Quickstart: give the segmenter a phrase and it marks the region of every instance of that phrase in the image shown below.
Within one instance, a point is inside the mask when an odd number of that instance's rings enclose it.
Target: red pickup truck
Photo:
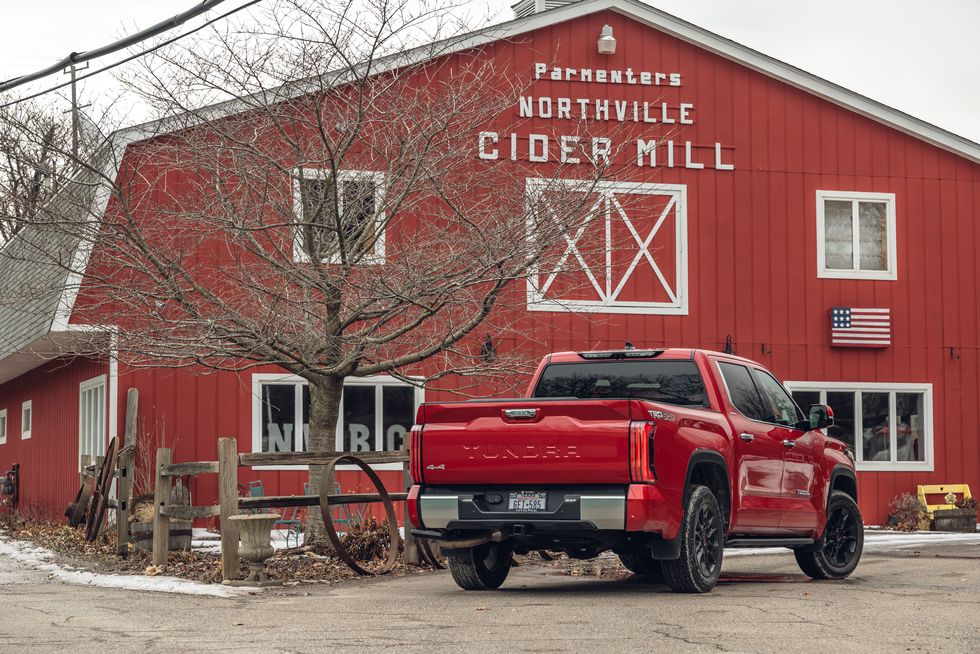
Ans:
[[[563,551],[573,558],[587,559],[611,549],[632,572],[661,579],[677,592],[709,592],[718,581],[725,547],[791,547],[803,572],[817,579],[841,579],[854,571],[863,550],[863,533],[852,454],[844,443],[824,433],[834,422],[830,407],[813,404],[805,415],[775,377],[755,362],[727,354],[694,349],[639,350],[629,347],[618,351],[567,352],[548,355],[541,363],[524,398],[422,404],[410,440],[412,487],[407,502],[415,536],[440,542],[457,585],[470,590],[498,588],[507,577],[513,554],[537,550]]]

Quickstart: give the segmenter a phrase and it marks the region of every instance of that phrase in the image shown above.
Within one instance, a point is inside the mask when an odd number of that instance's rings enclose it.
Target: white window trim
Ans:
[[[302,386],[309,382],[297,375],[273,373],[252,373],[252,452],[258,453],[262,452],[262,432],[261,428],[262,410],[262,402],[261,385],[271,383],[296,384],[296,396],[294,424],[302,425]],[[354,385],[375,386],[379,395],[383,386],[406,386],[405,382],[394,377],[386,375],[369,377],[352,377],[345,380],[344,386]],[[309,470],[307,465],[273,465],[271,466],[253,466],[253,470]],[[336,429],[334,448],[342,448],[343,438],[343,398],[340,407],[340,417]],[[369,464],[373,470],[386,471],[402,470],[405,465],[401,463]],[[424,388],[415,387],[415,412],[424,400]],[[360,470],[356,465],[342,464],[337,466],[337,470],[346,471]],[[378,410],[376,417],[376,439],[381,435],[380,423],[383,418]],[[302,442],[302,438],[294,438],[297,447]]]
[[[687,185],[606,181],[595,183],[585,180],[529,178],[526,182],[528,202],[534,202],[536,197],[548,189],[557,186],[573,191],[578,188],[601,195],[595,209],[605,200],[605,210],[600,218],[606,223],[606,260],[602,275],[598,278],[590,272],[588,274],[599,296],[598,300],[572,300],[546,299],[544,287],[550,286],[550,279],[541,285],[538,278],[542,273],[536,264],[527,271],[527,306],[529,311],[602,313],[613,314],[688,315],[687,192]],[[663,213],[674,212],[674,235],[677,249],[675,255],[675,288],[671,289],[663,278],[661,284],[674,301],[666,302],[620,301],[618,296],[620,280],[613,279],[612,249],[609,223],[612,219],[609,201],[617,194],[658,195],[672,198]],[[639,256],[643,251],[650,255],[648,243],[645,249],[637,249],[637,257],[624,275],[623,280],[630,277],[638,265],[649,266],[647,259]],[[577,239],[572,235],[566,248],[574,255],[577,251]],[[529,213],[526,239],[533,241],[533,220]],[[638,232],[642,241],[652,235]],[[652,231],[659,230],[659,223]]]
[[[300,220],[304,220],[300,181],[300,176],[304,179],[328,179],[333,173],[328,169],[305,168],[293,170],[293,196],[295,216]],[[385,214],[382,210],[377,215],[374,251],[358,260],[358,265],[382,265],[386,262]],[[375,197],[376,207],[382,207],[384,198],[384,173],[379,171],[359,170],[341,170],[336,172],[336,177],[339,182],[363,179],[372,179],[375,183]],[[303,246],[302,235],[297,232],[293,236],[293,258],[295,262],[310,263],[311,259]],[[321,263],[335,264],[341,262],[338,256],[321,259]]]
[[[79,384],[79,423],[78,421],[79,465],[81,462],[83,443],[83,409],[82,398],[86,391],[102,386],[104,388],[103,395],[106,401],[103,406],[102,437],[101,450],[104,455],[106,442],[106,430],[109,414],[109,410],[107,406],[108,396],[108,390],[107,375],[104,374],[84,381]]]
[[[921,472],[934,472],[934,436],[933,385],[929,383],[846,382],[832,382],[788,381],[783,385],[791,392],[801,391],[923,393],[924,413],[923,429],[924,435],[924,461],[919,462],[899,461],[881,461],[867,462],[862,460],[863,452],[860,441],[863,416],[860,415],[860,397],[855,397],[855,420],[856,424],[855,443],[856,468],[858,471]],[[893,458],[898,450],[896,446],[897,435],[892,429],[890,452]],[[894,424],[896,420],[894,403],[890,399],[891,408],[890,423]]]
[[[9,423],[8,417],[8,413],[7,409],[2,409],[0,412],[0,425],[2,425],[2,430],[0,430],[0,445],[5,445],[7,442],[8,427]]]
[[[32,400],[27,400],[22,403],[21,410],[21,440],[27,440],[31,439],[32,435],[34,416]],[[25,430],[24,425],[24,420],[25,412],[29,410],[30,412],[30,427]]]
[[[817,253],[817,278],[838,279],[878,280],[894,281],[898,279],[897,270],[896,198],[895,193],[850,192],[846,191],[816,190]],[[834,200],[855,202],[866,201],[884,202],[886,206],[886,231],[888,267],[883,271],[860,270],[859,231],[856,227],[858,215],[856,210],[853,215],[852,231],[853,241],[853,270],[830,269],[826,267],[825,220],[825,202],[829,200]]]

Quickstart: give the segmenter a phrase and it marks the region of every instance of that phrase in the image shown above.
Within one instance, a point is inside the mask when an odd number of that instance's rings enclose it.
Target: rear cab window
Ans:
[[[668,404],[705,408],[709,403],[702,377],[696,362],[689,360],[657,360],[629,361],[614,360],[608,361],[553,363],[545,367],[536,385],[533,396],[539,398],[616,399],[643,399]]]

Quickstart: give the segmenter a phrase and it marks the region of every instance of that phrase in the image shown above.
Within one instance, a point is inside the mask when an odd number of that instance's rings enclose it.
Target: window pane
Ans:
[[[384,441],[383,446],[385,450],[398,450],[402,448],[404,436],[414,423],[414,401],[415,391],[414,387],[386,386],[382,390],[382,427],[384,435]]]
[[[359,452],[375,450],[375,418],[376,414],[375,399],[375,386],[350,385],[344,387],[344,415],[343,419],[344,451]]]
[[[335,201],[332,178],[310,178],[300,179],[301,203],[304,210],[300,221],[304,249],[311,258],[326,258],[336,253],[336,236]]]
[[[262,452],[286,452],[293,451],[295,447],[295,389],[293,384],[263,384],[262,389],[262,414],[261,418],[262,440]]]
[[[697,365],[691,361],[662,360],[658,361],[626,361],[554,364],[546,367],[534,392],[534,397],[574,397],[582,399],[638,397],[672,404],[702,406],[706,404],[705,390]]]
[[[747,368],[737,364],[720,363],[719,365],[731,397],[731,401],[738,410],[748,418],[756,420],[770,420],[770,411],[763,403],[752,381]]]
[[[825,266],[829,269],[837,269],[850,270],[854,268],[853,255],[852,208],[852,202],[846,201],[826,200],[824,206],[824,214]]]
[[[862,437],[863,457],[864,461],[890,461],[889,411],[889,393],[877,393],[863,392],[862,397]]]
[[[763,372],[756,370],[754,374],[764,396],[763,399],[768,401],[770,405],[770,413],[774,418],[774,422],[789,426],[794,425],[802,420],[802,416],[798,414],[796,406],[789,395],[773,377]]]
[[[855,392],[827,392],[827,403],[832,409],[834,413],[834,425],[828,429],[828,435],[844,442],[853,450],[855,446]]]
[[[303,439],[301,447],[302,451],[308,451],[309,447],[309,438],[310,404],[310,394],[308,384],[302,384],[302,409]]]
[[[896,393],[897,440],[897,461],[925,461],[924,418],[924,395],[920,393]]]
[[[859,202],[859,232],[860,270],[887,270],[887,237],[886,204],[878,202]]]
[[[368,179],[354,179],[343,182],[342,215],[342,227],[348,251],[357,252],[366,252],[374,247],[374,216],[376,208],[375,196],[376,186],[374,180]]]
[[[793,398],[797,404],[802,410],[804,414],[809,415],[809,407],[814,404],[820,404],[820,391],[794,391],[792,394]]]

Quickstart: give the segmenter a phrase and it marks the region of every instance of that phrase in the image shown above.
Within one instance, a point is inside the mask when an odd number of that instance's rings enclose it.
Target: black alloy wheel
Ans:
[[[851,513],[843,506],[838,505],[829,516],[823,544],[824,555],[833,566],[838,568],[846,566],[853,557],[856,551],[857,537],[856,521]]]
[[[706,578],[713,576],[720,565],[722,554],[722,544],[719,535],[720,530],[716,518],[716,514],[708,504],[702,504],[699,509],[695,525],[694,544],[696,562],[702,575]]]
[[[678,537],[681,542],[680,558],[661,562],[666,583],[674,592],[693,593],[706,593],[714,588],[720,576],[723,558],[724,523],[718,499],[708,487],[698,485],[691,487],[688,496],[681,531]]]
[[[864,538],[863,523],[858,506],[850,496],[840,491],[833,491],[827,506],[827,521],[823,536],[814,546],[795,549],[795,558],[802,571],[813,579],[843,579],[850,575],[857,566],[862,555]]]

